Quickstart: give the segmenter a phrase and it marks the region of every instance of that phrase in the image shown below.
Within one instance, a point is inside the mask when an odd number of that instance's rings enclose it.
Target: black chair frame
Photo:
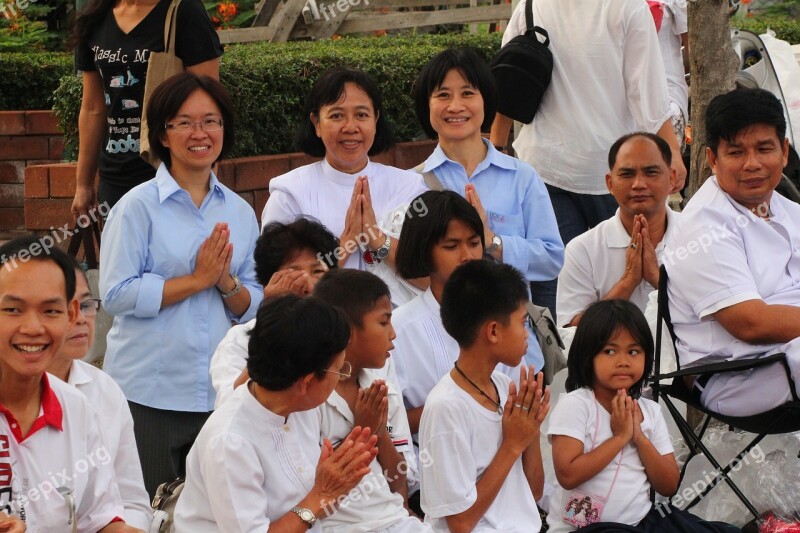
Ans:
[[[730,477],[728,472],[736,465],[757,445],[768,435],[800,431],[800,402],[784,352],[753,359],[728,361],[681,368],[675,343],[676,339],[669,309],[667,289],[668,275],[664,265],[660,269],[658,304],[657,340],[655,350],[654,372],[649,384],[655,401],[663,400],[689,448],[689,454],[680,472],[680,479],[683,480],[689,460],[699,453],[706,457],[718,473],[688,505],[687,510],[699,503],[718,483],[722,478],[754,517],[758,517],[757,510]],[[737,372],[762,367],[774,363],[781,364],[785,371],[792,397],[791,401],[763,413],[744,417],[728,416],[713,411],[702,405],[697,397],[685,384],[684,377],[718,373]],[[720,421],[732,428],[757,434],[724,468],[701,441],[712,418]],[[660,375],[661,347],[664,323],[667,327],[676,355],[678,371]],[[673,397],[704,413],[704,419],[697,433],[676,408]],[[671,379],[671,383],[663,382]]]

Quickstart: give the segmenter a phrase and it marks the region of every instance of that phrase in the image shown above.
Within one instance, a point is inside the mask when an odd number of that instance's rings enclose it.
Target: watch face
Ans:
[[[311,521],[315,520],[316,517],[314,515],[310,510],[306,509],[302,509],[299,513],[301,519],[307,522],[311,522]]]
[[[492,239],[492,246],[496,248],[502,245],[502,241],[498,234],[497,236],[496,233]]]
[[[382,260],[389,256],[389,249],[384,247],[380,247],[376,252],[377,257]]]

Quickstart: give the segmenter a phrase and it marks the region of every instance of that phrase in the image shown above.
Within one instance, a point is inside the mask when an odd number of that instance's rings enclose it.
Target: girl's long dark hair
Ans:
[[[625,328],[643,349],[645,358],[645,365],[642,378],[629,388],[628,394],[637,399],[640,395],[643,384],[652,371],[653,364],[654,342],[649,326],[641,310],[630,301],[620,299],[602,300],[593,304],[583,313],[568,354],[568,374],[565,385],[568,392],[583,388],[592,388],[594,384],[593,359],[607,344],[618,329]]]
[[[114,7],[116,0],[93,0],[85,9],[78,13],[73,31],[69,43],[72,48],[76,48],[83,45],[87,42],[90,31],[99,25],[106,16],[109,11]]]

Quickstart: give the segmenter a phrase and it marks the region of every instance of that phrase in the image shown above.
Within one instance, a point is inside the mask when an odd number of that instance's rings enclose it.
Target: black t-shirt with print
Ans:
[[[129,189],[153,177],[156,170],[139,157],[139,134],[148,58],[151,52],[164,52],[164,27],[171,0],[161,0],[141,22],[127,34],[120,29],[111,9],[100,25],[90,33],[87,44],[76,49],[76,67],[82,71],[98,71],[103,81],[108,127],[98,162],[101,179],[112,185]],[[188,67],[222,56],[222,46],[201,0],[183,0],[179,6],[175,40],[176,54]]]

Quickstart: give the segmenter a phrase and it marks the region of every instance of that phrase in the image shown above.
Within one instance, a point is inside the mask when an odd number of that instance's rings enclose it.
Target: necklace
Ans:
[[[492,380],[492,382],[498,401],[495,401],[485,392],[466,375],[459,367],[456,360],[454,364],[455,368],[459,374],[463,377],[483,396],[496,408],[497,412],[501,415],[503,414],[503,408],[499,401],[499,392],[496,386]]]

